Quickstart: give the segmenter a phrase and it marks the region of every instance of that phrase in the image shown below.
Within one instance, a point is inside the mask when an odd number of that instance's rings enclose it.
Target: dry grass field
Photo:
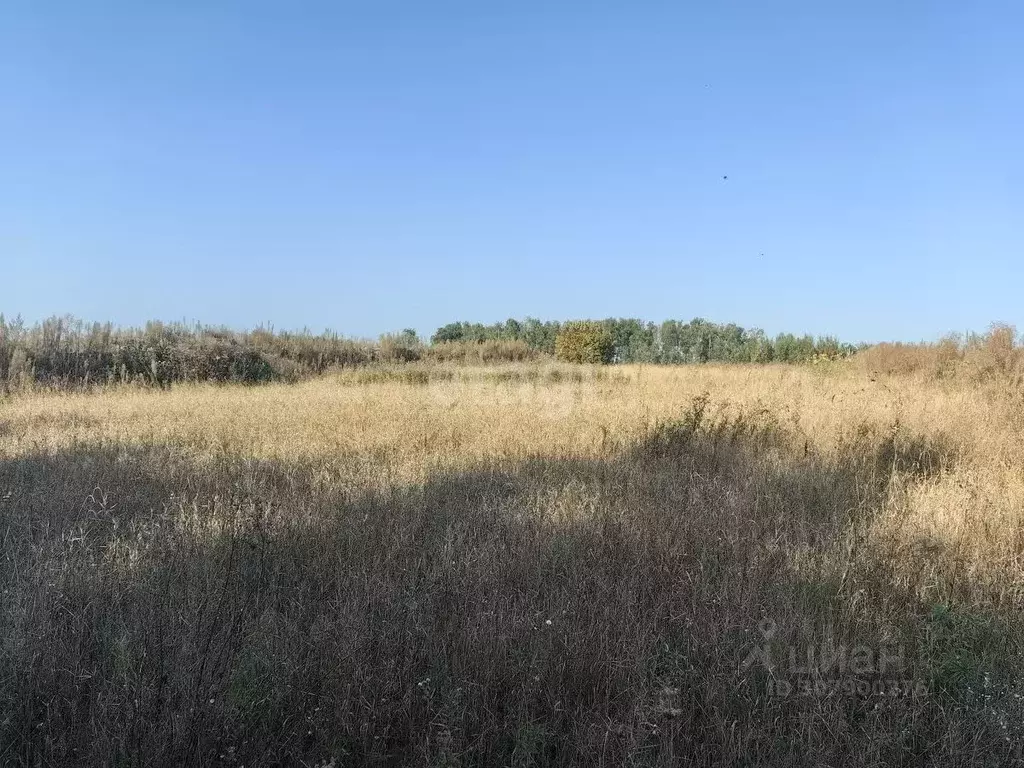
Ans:
[[[0,400],[0,764],[14,766],[308,766],[1013,765],[1024,761],[1024,632],[1024,395],[1006,382],[867,372],[852,363],[810,366],[573,367],[536,363],[483,367],[437,365],[355,370],[294,385],[112,388],[83,393],[22,393]]]

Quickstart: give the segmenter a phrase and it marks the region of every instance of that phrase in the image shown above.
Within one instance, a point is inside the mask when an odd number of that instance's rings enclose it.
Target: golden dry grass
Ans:
[[[18,395],[0,404],[0,509],[4,523],[5,643],[0,651],[0,762],[7,764],[369,764],[476,765],[835,764],[1009,764],[1021,758],[1019,612],[1024,603],[1024,398],[1006,382],[868,375],[855,365],[584,368],[539,363],[475,368],[434,366],[352,371],[295,385],[205,386]],[[890,697],[841,689],[851,675],[816,675],[835,687],[804,696],[772,688],[788,671],[742,665],[749,651],[768,641],[777,650],[833,647],[900,648],[905,664],[897,677],[914,691]]]

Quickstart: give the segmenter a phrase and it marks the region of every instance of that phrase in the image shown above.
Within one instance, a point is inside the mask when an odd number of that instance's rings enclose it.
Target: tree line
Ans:
[[[667,364],[725,362],[779,362],[798,363],[820,358],[833,359],[852,355],[859,347],[828,336],[795,335],[783,332],[771,338],[759,328],[746,329],[733,323],[721,324],[698,318],[689,321],[667,320],[659,324],[634,318],[610,318],[592,322],[598,324],[611,339],[611,363],[662,363]],[[558,337],[567,323],[526,318],[522,321],[513,319],[488,325],[468,322],[453,322],[438,328],[431,338],[433,344],[457,342],[482,342],[492,340],[520,341],[532,350],[545,354],[556,354]]]
[[[353,339],[328,331],[323,333],[278,331],[262,327],[245,331],[196,324],[151,322],[140,328],[118,328],[109,323],[87,323],[69,316],[51,318],[30,326],[20,319],[8,320],[0,313],[0,390],[16,384],[38,383],[50,386],[114,383],[142,383],[159,386],[181,381],[258,382],[301,379],[337,368],[424,360],[473,363],[508,362],[556,356],[559,338],[573,325],[599,329],[599,340],[587,355],[563,358],[616,363],[805,362],[818,356],[837,357],[851,354],[855,349],[832,338],[781,334],[771,339],[760,330],[696,319],[685,323],[672,320],[656,324],[632,318],[566,323],[529,318],[490,324],[458,322],[443,326],[426,342],[412,329],[384,335],[373,341]]]
[[[150,322],[139,328],[119,328],[110,323],[88,323],[70,316],[52,317],[31,326],[19,318],[8,320],[0,313],[0,391],[32,384],[61,388],[117,383],[163,386],[178,382],[201,381],[251,383],[300,380],[335,369],[380,364],[397,364],[424,360],[465,363],[513,362],[532,359],[541,355],[522,342],[494,339],[475,343],[425,344],[411,328],[371,340],[352,339],[334,332],[280,331],[265,327],[242,331],[201,324]]]

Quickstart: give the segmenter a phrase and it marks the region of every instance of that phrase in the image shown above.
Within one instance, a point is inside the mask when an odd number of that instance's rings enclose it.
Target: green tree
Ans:
[[[501,335],[503,339],[516,341],[522,339],[523,330],[521,324],[515,318],[510,318],[505,322]]]
[[[602,323],[590,321],[575,321],[564,324],[555,341],[555,349],[558,359],[573,363],[608,363],[612,361],[614,353],[614,341],[612,335]]]
[[[465,332],[464,323],[458,322],[452,322],[441,327],[435,332],[431,338],[431,342],[435,344],[452,341],[462,341],[465,337]]]

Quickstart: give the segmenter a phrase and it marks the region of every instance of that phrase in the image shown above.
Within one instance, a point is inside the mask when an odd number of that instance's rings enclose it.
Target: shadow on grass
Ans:
[[[799,450],[772,422],[707,423],[696,410],[680,422],[660,425],[648,439],[598,460],[548,457],[433,473],[424,484],[368,492],[346,487],[323,467],[224,458],[195,463],[168,447],[87,450],[0,460],[0,512],[3,516],[0,763],[14,765],[362,765],[658,765],[924,764],[957,756],[956,733],[974,750],[997,740],[957,707],[929,695],[889,699],[832,692],[812,697],[775,695],[776,670],[744,663],[770,632],[774,649],[819,647],[826,641],[875,649],[900,643],[909,657],[903,676],[930,675],[928,649],[917,652],[937,618],[874,567],[863,534],[883,502],[894,472],[926,473],[954,459],[942,446],[912,446],[908,453],[866,440],[830,462]]]

